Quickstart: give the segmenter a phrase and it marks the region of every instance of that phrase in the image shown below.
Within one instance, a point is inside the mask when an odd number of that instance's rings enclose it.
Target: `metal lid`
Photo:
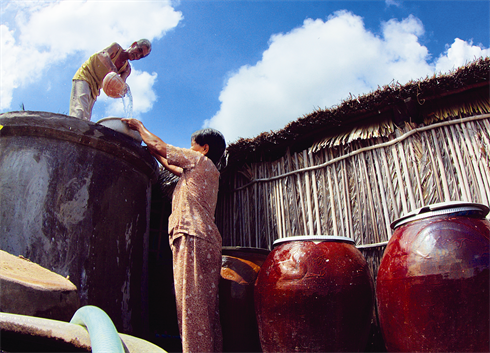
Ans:
[[[441,215],[456,214],[460,216],[478,216],[483,219],[489,212],[489,207],[482,204],[466,202],[454,201],[443,202],[425,206],[410,212],[390,224],[391,228],[394,229],[408,222],[435,216]]]
[[[323,235],[301,235],[299,236],[292,236],[278,239],[274,241],[273,245],[275,246],[282,243],[294,241],[311,241],[316,242],[335,241],[339,241],[348,242],[355,245],[355,241],[353,239],[346,237],[339,236]]]

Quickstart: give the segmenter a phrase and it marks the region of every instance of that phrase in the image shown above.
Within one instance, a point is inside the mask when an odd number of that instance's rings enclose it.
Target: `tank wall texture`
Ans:
[[[157,164],[146,150],[129,137],[96,124],[61,115],[43,113],[23,112],[0,115],[0,151],[0,248],[14,255],[21,255],[63,276],[68,276],[78,289],[81,305],[95,305],[107,312],[120,332],[143,335],[148,320],[148,244],[151,186]]]

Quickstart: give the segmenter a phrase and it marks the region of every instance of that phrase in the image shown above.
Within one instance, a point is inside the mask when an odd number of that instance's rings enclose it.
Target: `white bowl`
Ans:
[[[100,119],[97,123],[114,130],[127,135],[131,137],[137,141],[141,143],[142,141],[141,135],[136,131],[129,128],[127,124],[120,120],[123,118],[113,117],[105,117],[107,118]]]

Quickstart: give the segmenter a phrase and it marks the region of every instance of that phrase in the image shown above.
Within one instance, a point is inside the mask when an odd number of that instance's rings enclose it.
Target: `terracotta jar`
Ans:
[[[489,246],[490,224],[485,218],[489,210],[487,206],[477,204],[457,202],[451,202],[432,205],[415,210],[391,224],[394,231],[383,256],[377,278],[377,301],[380,323],[387,350],[391,352],[401,351],[412,352],[489,351]]]
[[[279,239],[274,242],[275,247],[264,262],[255,285],[255,305],[261,345],[264,352],[305,352],[362,351],[367,343],[374,306],[373,280],[365,258],[355,247],[353,239],[336,236],[295,236]]]
[[[266,249],[245,247],[232,247],[227,246],[222,248],[222,259],[221,276],[219,285],[220,303],[220,315],[223,337],[223,352],[261,352],[257,325],[254,308],[254,286],[257,276],[262,265],[270,251]]]

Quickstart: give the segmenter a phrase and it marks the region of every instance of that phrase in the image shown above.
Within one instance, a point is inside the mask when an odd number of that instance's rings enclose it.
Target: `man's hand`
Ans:
[[[125,86],[121,92],[121,96],[123,97],[127,94],[129,86],[126,84],[125,85]]]

